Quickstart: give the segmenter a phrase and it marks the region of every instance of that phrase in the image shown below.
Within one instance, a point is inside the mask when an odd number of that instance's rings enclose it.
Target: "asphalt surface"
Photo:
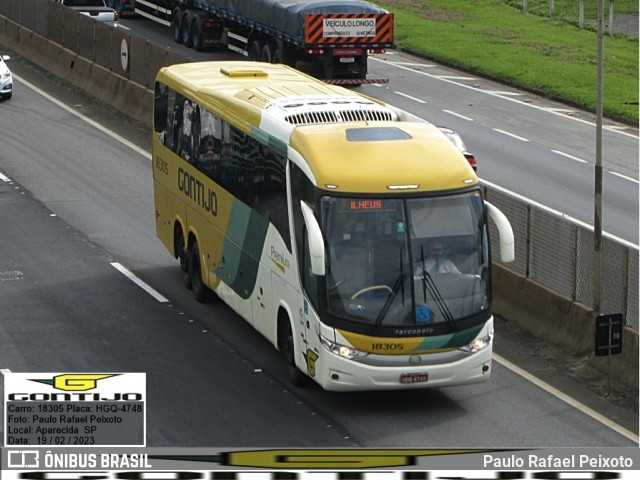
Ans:
[[[538,373],[547,380],[551,378],[551,373],[555,373],[556,379],[549,381],[567,386],[576,385],[587,385],[595,397],[584,401],[589,405],[597,405],[606,410],[612,411],[627,423],[638,425],[638,394],[637,390],[608,379],[607,376],[587,366],[585,359],[575,357],[549,344],[518,330],[511,322],[498,318],[495,323],[498,334],[495,351],[515,363],[522,361],[524,365],[535,365]],[[78,97],[76,105],[84,104],[86,108],[94,102],[85,100],[82,93],[60,82],[59,87],[64,86],[65,95]],[[120,126],[121,129],[131,128],[136,131],[135,136],[142,136],[149,138],[140,125],[127,124],[123,122]],[[117,112],[109,112],[108,108],[104,108],[103,112],[123,120]]]

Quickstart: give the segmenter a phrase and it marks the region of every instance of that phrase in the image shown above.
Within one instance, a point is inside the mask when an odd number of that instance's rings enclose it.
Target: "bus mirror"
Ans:
[[[499,235],[501,260],[506,263],[511,262],[515,259],[514,242],[514,236],[512,228],[507,218],[499,209],[488,202],[484,201],[489,214],[498,229]]]
[[[321,230],[311,207],[301,200],[300,204],[307,230],[308,249],[310,254],[310,260],[312,273],[317,276],[321,276],[325,275],[325,251],[324,242]]]

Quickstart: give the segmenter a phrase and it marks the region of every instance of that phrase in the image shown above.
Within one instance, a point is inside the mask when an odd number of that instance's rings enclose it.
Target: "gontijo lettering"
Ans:
[[[199,180],[180,167],[178,170],[178,189],[202,208],[213,216],[217,216],[217,195],[212,189],[207,188],[205,192],[205,185]]]

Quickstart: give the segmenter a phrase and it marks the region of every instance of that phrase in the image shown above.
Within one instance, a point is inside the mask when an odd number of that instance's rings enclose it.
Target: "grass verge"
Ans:
[[[378,4],[394,13],[396,22],[396,44],[400,48],[434,60],[510,84],[591,111],[596,109],[597,63],[597,33],[590,29],[581,29],[568,22],[524,12],[506,0],[387,0]],[[637,125],[639,89],[638,64],[638,39],[621,35],[605,36],[603,42],[604,75],[603,80],[603,104],[605,116]],[[530,7],[536,2],[529,0]]]

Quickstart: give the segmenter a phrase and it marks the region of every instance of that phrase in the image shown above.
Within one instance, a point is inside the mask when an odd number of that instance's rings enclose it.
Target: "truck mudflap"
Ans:
[[[394,21],[392,13],[370,13],[360,14],[338,13],[333,14],[319,13],[317,14],[304,14],[304,39],[306,46],[315,45],[339,44],[344,45],[366,45],[370,47],[391,47],[393,43],[393,35]]]

